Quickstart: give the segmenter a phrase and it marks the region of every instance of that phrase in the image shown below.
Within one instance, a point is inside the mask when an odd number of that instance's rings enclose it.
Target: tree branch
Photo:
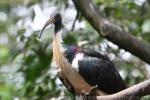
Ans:
[[[110,41],[118,45],[119,47],[124,49],[128,51],[141,59],[146,62],[150,64],[150,45],[144,42],[139,40],[132,35],[131,34],[131,33],[126,32],[123,30],[118,26],[111,22],[100,14],[102,13],[98,11],[95,6],[91,0],[71,0],[74,2],[75,6],[81,13],[89,22],[97,31],[100,35],[106,38]]]
[[[149,79],[145,81],[133,86],[122,91],[115,94],[104,96],[97,96],[97,99],[100,100],[135,100],[139,99],[144,96],[146,95],[150,95],[150,79]]]

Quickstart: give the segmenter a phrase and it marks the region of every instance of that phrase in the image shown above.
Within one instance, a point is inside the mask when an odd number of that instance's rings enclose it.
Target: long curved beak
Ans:
[[[41,38],[41,36],[45,28],[50,24],[54,23],[54,18],[48,20],[47,21],[44,25],[41,31],[40,32],[39,38]]]

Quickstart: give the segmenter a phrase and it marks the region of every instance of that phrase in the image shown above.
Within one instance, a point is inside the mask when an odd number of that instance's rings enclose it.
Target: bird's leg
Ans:
[[[91,87],[90,91],[88,92],[83,91],[82,93],[84,94],[82,94],[83,100],[96,100],[96,91],[98,87],[96,84],[95,86]]]
[[[83,89],[82,94],[84,96],[89,96],[92,95],[90,96],[94,95],[92,96],[96,95],[96,91],[98,88],[98,86],[96,85],[92,87],[91,88],[89,92],[85,92]]]
[[[96,90],[98,89],[98,85],[96,85],[92,87],[89,92],[89,95],[93,95],[96,94]]]

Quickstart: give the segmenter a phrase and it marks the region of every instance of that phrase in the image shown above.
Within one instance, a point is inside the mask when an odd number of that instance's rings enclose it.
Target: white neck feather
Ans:
[[[56,39],[61,43],[63,43],[62,34],[62,30],[59,31],[53,35],[54,38],[58,38]]]
[[[61,52],[64,52],[65,50],[63,47],[63,42],[64,44],[62,37],[62,30],[59,31],[53,35],[53,38],[55,38],[59,46],[60,48],[61,46]]]

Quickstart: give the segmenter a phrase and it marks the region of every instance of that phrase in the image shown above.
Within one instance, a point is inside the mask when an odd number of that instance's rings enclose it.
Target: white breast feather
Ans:
[[[72,67],[76,69],[78,72],[78,66],[79,68],[78,61],[83,59],[84,55],[83,53],[80,53],[76,54],[76,55],[72,62]]]

